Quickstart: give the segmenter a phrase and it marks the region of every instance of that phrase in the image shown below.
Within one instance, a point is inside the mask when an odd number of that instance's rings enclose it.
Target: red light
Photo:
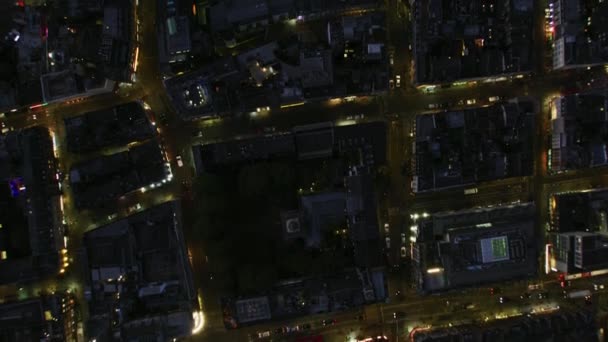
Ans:
[[[25,5],[24,1],[22,0],[17,0],[15,4],[20,7],[24,7]]]
[[[43,104],[35,104],[37,105],[33,105],[28,108],[30,109],[34,109],[39,108],[43,106]]]

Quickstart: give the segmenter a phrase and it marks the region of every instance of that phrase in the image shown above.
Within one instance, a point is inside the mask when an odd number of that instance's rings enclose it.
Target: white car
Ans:
[[[387,250],[388,249],[390,249],[390,244],[391,242],[390,237],[386,237],[385,240]]]
[[[396,75],[395,80],[396,78],[396,87],[399,88],[401,84],[401,77],[400,75]]]
[[[176,160],[178,167],[183,167],[184,164],[183,163],[182,157],[179,154],[177,157],[176,155]]]
[[[271,333],[270,331],[264,331],[262,332],[258,332],[258,338],[261,338],[270,337]]]
[[[496,102],[500,100],[500,97],[498,96],[491,96],[493,97],[489,97],[488,100],[490,102]]]
[[[389,233],[389,229],[390,229],[389,223],[385,223],[384,225],[384,229],[385,233]]]

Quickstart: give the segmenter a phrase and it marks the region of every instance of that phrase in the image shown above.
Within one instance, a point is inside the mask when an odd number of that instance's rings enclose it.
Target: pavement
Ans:
[[[34,126],[46,126],[56,135],[58,159],[64,175],[73,163],[83,158],[66,152],[63,119],[90,111],[141,99],[151,106],[151,118],[157,122],[161,142],[167,152],[175,176],[169,184],[144,193],[136,192],[119,199],[110,211],[78,211],[73,208],[69,187],[64,187],[65,214],[69,225],[70,239],[70,257],[74,262],[65,275],[56,280],[19,289],[14,286],[0,287],[0,293],[22,296],[33,295],[41,289],[79,288],[77,251],[83,232],[110,221],[107,216],[125,217],[133,205],[140,202],[142,210],[165,201],[184,197],[194,177],[194,166],[191,153],[191,145],[259,134],[265,127],[273,127],[278,131],[287,130],[296,125],[325,121],[345,124],[353,114],[364,114],[362,121],[382,120],[388,123],[388,170],[391,188],[379,206],[382,220],[390,225],[391,248],[386,251],[390,262],[406,271],[408,259],[400,257],[400,249],[410,245],[401,243],[401,234],[405,233],[409,242],[408,214],[534,200],[537,204],[539,233],[543,234],[548,218],[548,197],[554,193],[608,186],[608,174],[604,167],[556,174],[547,171],[548,136],[550,124],[548,100],[575,85],[582,91],[606,86],[608,79],[604,66],[558,72],[548,72],[543,42],[536,55],[535,70],[518,78],[497,82],[479,82],[439,89],[431,93],[419,91],[411,83],[410,23],[408,9],[398,0],[387,0],[388,33],[394,57],[393,75],[401,75],[401,86],[377,97],[359,97],[352,101],[334,100],[316,101],[254,117],[243,115],[209,121],[184,122],[179,119],[170,104],[159,69],[155,1],[141,1],[137,12],[141,22],[139,59],[136,82],[131,89],[88,97],[77,103],[52,103],[44,107],[7,114],[0,122],[11,129],[21,129]],[[537,116],[537,138],[534,144],[535,168],[533,175],[477,184],[477,194],[465,195],[462,188],[415,194],[410,189],[410,178],[402,173],[402,165],[411,162],[412,131],[415,115],[438,112],[430,109],[431,104],[457,103],[461,100],[476,99],[476,106],[489,104],[491,95],[507,99],[524,96],[538,102],[540,110]],[[392,296],[389,303],[372,305],[356,311],[306,317],[291,321],[272,322],[228,332],[224,331],[216,293],[210,289],[204,254],[197,241],[190,239],[189,224],[186,220],[184,226],[188,247],[192,254],[195,282],[203,295],[206,329],[192,340],[247,341],[250,334],[266,329],[273,331],[281,325],[311,323],[311,333],[323,334],[328,341],[343,341],[349,336],[382,333],[392,338],[399,336],[403,339],[415,324],[440,324],[456,315],[462,319],[482,319],[492,313],[525,308],[527,303],[515,300],[506,305],[500,305],[479,292],[484,289],[472,289],[421,298],[409,289],[405,271],[393,273],[389,276],[389,292]],[[504,289],[509,296],[518,297],[528,283],[523,282]],[[447,302],[473,303],[475,308],[455,311]],[[324,327],[319,323],[326,317],[336,318],[336,325]],[[544,39],[540,20],[535,31],[535,40]],[[397,311],[406,312],[406,318],[395,322],[392,315]],[[174,160],[179,154],[185,165],[179,168]],[[161,124],[158,117],[162,112],[167,118],[167,125]],[[274,336],[271,340],[291,340],[291,336]],[[535,12],[541,19],[544,14],[542,5]],[[556,299],[563,289],[551,289]],[[364,313],[367,318],[362,322],[357,317]],[[576,280],[584,287],[587,280]]]

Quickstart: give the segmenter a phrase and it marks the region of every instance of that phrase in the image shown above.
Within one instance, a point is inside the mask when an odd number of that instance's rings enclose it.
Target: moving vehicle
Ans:
[[[184,164],[183,163],[182,157],[179,154],[177,157],[176,155],[176,160],[178,167],[183,167]]]
[[[573,299],[575,298],[590,297],[591,295],[591,291],[589,290],[577,290],[579,291],[574,291],[567,293],[565,293],[564,297],[567,298]]]
[[[492,96],[488,98],[488,101],[491,102],[496,102],[500,100],[500,97],[498,96]]]
[[[401,77],[400,75],[396,75],[395,80],[396,78],[396,86],[398,89],[401,85]]]
[[[465,195],[469,195],[478,193],[478,189],[476,188],[473,188],[469,189],[465,189],[464,192]]]
[[[397,311],[393,313],[393,318],[396,319],[403,318],[405,317],[405,313],[401,311]]]

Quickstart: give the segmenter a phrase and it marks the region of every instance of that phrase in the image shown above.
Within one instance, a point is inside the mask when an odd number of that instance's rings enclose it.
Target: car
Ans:
[[[400,75],[396,75],[395,77],[396,81],[396,86],[398,89],[401,85],[401,77]]]
[[[548,298],[548,292],[540,292],[542,293],[538,293],[537,297],[539,298],[537,299],[544,299]]]
[[[136,204],[128,208],[129,213],[135,212],[141,210],[142,208],[142,207],[140,203],[136,203]]]
[[[388,249],[390,249],[391,240],[390,237],[387,236],[385,239],[386,247]]]
[[[366,116],[362,113],[360,114],[350,115],[345,119],[350,120],[360,120],[364,118]]]
[[[511,300],[508,297],[502,296],[500,297],[499,298],[499,303],[502,304],[509,302]]]
[[[595,283],[594,282],[593,287],[595,291],[602,290],[605,288],[605,285],[600,283]]]
[[[395,88],[395,84],[393,79],[390,79],[389,82],[389,89],[391,89],[391,90]]]
[[[393,318],[396,319],[403,318],[405,317],[405,313],[401,311],[397,311],[393,313]]]
[[[402,246],[400,249],[400,255],[402,258],[406,258],[407,256],[407,251],[406,247]]]
[[[468,105],[472,105],[476,104],[476,99],[468,99],[467,101],[466,99],[466,104]]]
[[[500,96],[492,96],[488,98],[488,101],[491,102],[496,102],[500,100]]]
[[[267,330],[269,331],[265,331],[259,332],[257,333],[257,337],[260,338],[270,337],[271,335],[271,331]]]
[[[276,127],[272,126],[268,127],[265,127],[264,129],[264,133],[272,133],[276,131]]]
[[[521,296],[520,294],[520,299],[529,299],[531,297],[530,293],[526,292],[524,292]]]
[[[390,229],[389,223],[385,223],[384,225],[384,229],[385,233],[389,233]]]
[[[406,240],[406,235],[405,233],[401,233],[400,235],[401,237],[401,241],[402,245],[405,245],[407,241]]]
[[[471,310],[475,308],[475,305],[474,304],[469,302],[470,303],[466,303],[462,304],[462,309],[469,310]]]
[[[176,157],[176,162],[178,166],[179,167],[183,167],[184,164],[183,163],[182,157],[179,155],[177,156]]]
[[[440,107],[439,104],[436,104],[432,103],[434,104],[430,104],[426,107],[429,109],[438,109]]]
[[[337,322],[336,321],[335,319],[326,319],[321,322],[323,326],[328,326],[333,325]]]

